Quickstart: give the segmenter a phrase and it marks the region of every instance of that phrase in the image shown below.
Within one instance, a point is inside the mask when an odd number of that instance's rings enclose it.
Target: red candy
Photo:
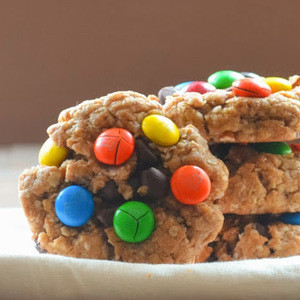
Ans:
[[[176,170],[171,179],[171,189],[176,199],[181,202],[185,204],[196,204],[201,202],[205,200],[209,196],[211,189],[211,182],[209,177],[205,171],[199,167],[191,165],[186,165]]]
[[[300,144],[298,143],[293,143],[291,144],[290,145],[290,146],[293,152],[300,152]]]
[[[268,84],[267,85],[264,81],[259,78],[246,78],[242,79],[239,79],[233,82],[232,86],[232,90],[233,92],[236,96],[245,97],[257,97],[257,98],[270,96],[269,95],[272,93],[271,89]]]
[[[111,128],[101,133],[96,140],[94,146],[94,153],[97,159],[101,162],[110,165],[119,165],[125,162],[130,158],[133,153],[135,145],[134,139],[131,133],[125,129],[119,128]]]
[[[208,92],[212,92],[216,90],[216,88],[212,85],[206,82],[200,81],[195,81],[191,83],[186,87],[185,93],[186,92],[197,92],[201,94],[204,94]]]

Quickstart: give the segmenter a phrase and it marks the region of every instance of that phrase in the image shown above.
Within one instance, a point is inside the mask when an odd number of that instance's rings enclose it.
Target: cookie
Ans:
[[[230,172],[229,184],[224,196],[216,201],[224,213],[232,213],[241,215],[250,214],[282,213],[287,212],[300,212],[300,161],[299,152],[282,155],[255,151],[256,145],[252,146],[232,145],[225,159],[225,161]],[[218,147],[222,148],[223,144]]]
[[[38,249],[44,252],[82,258],[107,259],[131,262],[156,263],[193,263],[204,247],[215,239],[223,224],[223,215],[214,201],[223,196],[228,184],[228,170],[223,162],[211,154],[206,141],[201,136],[195,127],[189,126],[178,130],[175,124],[163,117],[162,106],[156,101],[134,92],[116,92],[95,100],[89,100],[62,112],[57,123],[49,127],[48,133],[55,148],[41,150],[41,156],[55,155],[57,166],[40,165],[24,171],[19,179],[19,195]],[[182,166],[190,165],[202,169],[209,177],[211,184],[209,196],[201,203],[190,205],[182,204],[173,196],[170,185],[173,174]],[[67,149],[67,155],[62,162],[60,149]],[[80,190],[81,196],[73,197],[74,190]],[[161,129],[153,134],[151,128]],[[90,205],[79,206],[84,202]],[[165,134],[166,127],[169,131]]]
[[[212,253],[210,259],[211,260],[225,261],[262,258],[285,257],[300,254],[300,225],[292,225],[283,223],[278,221],[275,216],[260,216],[254,215],[243,216],[227,215],[225,218],[224,225],[220,233],[215,242],[210,245]]]
[[[293,86],[292,90],[275,92],[276,85],[273,89],[275,91],[267,97],[258,97],[254,94],[246,97],[241,95],[236,95],[234,91],[220,90],[203,94],[197,93],[178,93],[167,97],[164,109],[166,116],[172,119],[180,128],[189,124],[194,125],[205,139],[212,142],[229,143],[250,143],[295,140],[300,131],[300,83],[299,76],[294,76],[290,78],[290,82]],[[241,87],[238,91],[245,91]]]

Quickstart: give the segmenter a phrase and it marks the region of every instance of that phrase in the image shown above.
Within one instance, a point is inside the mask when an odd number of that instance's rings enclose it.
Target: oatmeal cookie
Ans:
[[[213,204],[215,200],[223,196],[228,184],[228,171],[224,163],[211,154],[207,143],[193,126],[188,126],[179,130],[180,138],[176,144],[169,146],[162,146],[148,139],[141,127],[143,120],[150,115],[163,115],[162,107],[158,102],[135,92],[117,92],[95,100],[90,100],[64,111],[60,114],[58,123],[49,127],[48,132],[56,147],[60,147],[68,150],[68,156],[59,166],[47,166],[41,165],[24,171],[19,180],[19,195],[38,249],[43,252],[83,258],[109,259],[132,262],[157,263],[193,263],[205,247],[215,239],[223,224],[223,216],[218,206]],[[130,200],[145,203],[153,212],[155,223],[152,234],[142,242],[132,243],[124,240],[116,233],[114,221],[115,211]],[[202,168],[208,175],[211,181],[211,193],[205,202],[193,205],[184,205],[175,199],[170,189],[170,178],[177,169],[187,164]],[[95,156],[95,140],[107,130],[113,128],[126,129],[135,139],[135,148],[130,158],[120,165],[110,165],[99,161]],[[85,224],[76,226],[67,225],[58,217],[56,206],[58,199],[64,199],[61,192],[74,185],[82,187],[91,194],[94,204],[93,214]],[[128,140],[122,136],[123,142],[127,146]],[[119,140],[117,147],[118,154],[121,148]],[[139,227],[139,219],[136,219],[137,223],[136,234]],[[104,138],[116,138],[107,134]],[[104,144],[109,148],[112,144]],[[125,211],[127,217],[131,215]]]
[[[289,81],[294,85],[292,91],[282,91],[274,93],[264,98],[244,97],[236,97],[232,91],[220,90],[203,94],[195,93],[176,94],[167,97],[164,109],[166,116],[172,119],[180,128],[189,124],[194,125],[200,132],[203,137],[209,141],[225,143],[250,143],[276,141],[283,141],[294,140],[300,132],[300,83],[299,76],[292,76]]]
[[[224,225],[220,233],[215,242],[209,245],[214,249],[210,260],[228,261],[237,260],[276,257],[285,257],[300,254],[300,226],[285,224],[277,221],[275,216],[254,215],[248,216],[243,216],[227,215],[225,218]]]
[[[287,212],[300,212],[300,160],[299,153],[292,153],[285,156],[268,153],[258,153],[255,149],[250,146],[233,145],[225,161],[230,172],[229,184],[224,196],[217,201],[224,213],[232,213],[241,215],[250,214],[282,213]]]

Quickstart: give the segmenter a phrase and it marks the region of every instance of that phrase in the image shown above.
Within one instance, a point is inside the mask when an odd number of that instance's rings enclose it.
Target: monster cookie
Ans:
[[[236,72],[223,71],[216,73],[209,77],[208,82],[219,89],[215,91],[190,88],[191,82],[177,90],[176,89],[168,94],[164,93],[164,98],[160,101],[165,102],[164,109],[167,117],[171,118],[180,128],[189,124],[194,125],[200,132],[203,137],[209,141],[227,143],[252,143],[276,141],[287,141],[294,140],[300,132],[300,83],[299,76],[292,76],[289,81],[278,77],[271,77],[263,78],[258,76],[254,78],[246,77],[242,74],[237,75]]]
[[[223,216],[218,205],[213,204],[216,200],[223,197],[228,184],[228,170],[223,162],[211,154],[206,141],[201,136],[196,128],[190,125],[179,129],[172,121],[164,116],[162,106],[152,97],[148,98],[135,92],[116,92],[95,100],[86,101],[61,113],[57,124],[52,125],[48,130],[49,138],[41,149],[39,157],[40,165],[24,171],[19,180],[19,191],[20,199],[33,234],[38,251],[82,258],[109,259],[131,262],[158,263],[191,263],[201,260],[199,254],[204,251],[209,243],[215,240],[223,224]],[[178,176],[178,172],[183,172],[184,177]],[[202,256],[204,261],[208,254]]]
[[[248,214],[282,213],[287,212],[300,212],[300,152],[296,151],[294,153],[288,144],[280,142],[269,143],[249,144],[247,146],[239,145],[232,145],[225,159],[226,164],[230,172],[229,184],[224,196],[216,201],[224,213],[231,213],[243,215]],[[219,148],[223,148],[223,144],[219,144],[217,148],[216,145],[212,150],[217,156],[221,156]]]
[[[211,256],[208,260],[216,260],[223,261],[260,258],[277,257],[285,257],[300,254],[300,214],[289,214],[282,217],[279,215],[254,215],[238,216],[230,215],[226,216],[223,228],[215,241],[208,246],[212,252]],[[292,220],[298,218],[298,222],[288,223]]]

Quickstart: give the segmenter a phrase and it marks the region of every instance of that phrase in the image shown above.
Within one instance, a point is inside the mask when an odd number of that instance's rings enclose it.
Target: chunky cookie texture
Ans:
[[[300,83],[299,76],[292,76],[289,81],[294,85],[292,91],[282,91],[274,93],[265,98],[237,97],[232,91],[220,90],[203,94],[195,93],[176,94],[167,97],[164,109],[166,116],[172,119],[180,128],[189,124],[194,125],[200,132],[203,137],[209,141],[227,143],[247,143],[294,140],[300,132]]]
[[[19,180],[19,196],[39,251],[75,257],[118,260],[132,262],[157,263],[193,263],[206,246],[215,239],[223,224],[223,215],[218,206],[214,205],[214,200],[223,197],[228,184],[228,171],[224,163],[211,154],[206,142],[194,127],[190,126],[180,129],[180,138],[177,144],[169,147],[160,146],[147,139],[141,128],[141,123],[145,117],[152,114],[163,115],[162,107],[158,102],[135,92],[117,92],[95,100],[90,100],[62,112],[59,117],[59,122],[48,129],[48,133],[55,144],[68,149],[68,158],[59,166],[38,166],[24,171]],[[122,240],[117,236],[113,227],[113,216],[118,207],[129,200],[142,201],[148,205],[154,213],[155,227],[151,236],[142,243],[129,243]],[[189,164],[200,167],[209,175],[211,182],[211,193],[205,202],[195,205],[183,205],[173,197],[169,185],[171,175],[180,167]],[[93,215],[86,224],[79,227],[66,226],[58,219],[55,209],[56,198],[63,189],[71,185],[78,185],[88,190],[93,196],[95,207]],[[93,146],[98,136],[107,129],[116,127],[128,130],[135,138],[135,150],[129,160],[118,166],[104,164],[95,158]]]
[[[300,254],[300,225],[290,225],[278,222],[274,216],[261,216],[255,215],[241,216],[227,215],[222,230],[215,241],[209,245],[213,251],[210,260],[228,261],[233,260],[264,258],[275,257],[285,257]]]
[[[241,215],[250,214],[283,213],[286,212],[300,212],[300,161],[299,152],[283,156],[269,153],[259,153],[250,146],[232,145],[228,155],[225,160],[230,172],[229,184],[224,196],[217,201],[224,213],[232,213]]]

